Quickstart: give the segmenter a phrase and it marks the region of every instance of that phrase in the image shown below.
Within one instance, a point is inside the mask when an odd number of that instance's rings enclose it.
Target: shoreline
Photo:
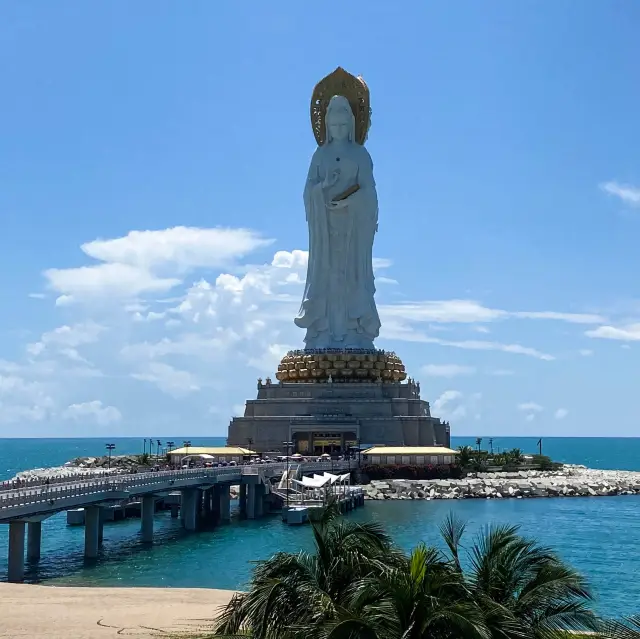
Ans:
[[[129,588],[125,586],[105,587],[70,586],[49,586],[37,584],[16,584],[0,583],[0,637],[40,639],[87,639],[130,636],[141,637],[193,635],[208,630],[220,607],[226,605],[235,591],[200,588]]]
[[[458,499],[546,498],[555,497],[586,497],[632,495],[640,495],[640,471],[622,471],[591,469],[584,466],[572,465],[565,465],[562,469],[554,471],[525,471],[482,473],[470,473],[465,479],[446,479],[424,480],[398,479],[374,480],[363,486],[366,500],[407,500]]]

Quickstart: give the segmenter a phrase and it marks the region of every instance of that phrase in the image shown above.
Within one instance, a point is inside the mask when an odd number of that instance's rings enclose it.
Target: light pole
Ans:
[[[189,440],[184,440],[183,443],[184,448],[186,449],[186,453],[185,457],[188,457],[189,455],[189,448],[191,445],[191,441]]]
[[[110,470],[111,466],[111,456],[112,452],[115,448],[115,444],[111,443],[106,444],[106,446],[108,453],[108,467]]]
[[[289,506],[289,490],[290,486],[289,469],[289,459],[291,447],[293,446],[293,441],[286,441],[282,443],[286,448],[286,507],[288,512]]]
[[[143,455],[147,454],[146,453],[146,438],[144,438],[143,441]]]

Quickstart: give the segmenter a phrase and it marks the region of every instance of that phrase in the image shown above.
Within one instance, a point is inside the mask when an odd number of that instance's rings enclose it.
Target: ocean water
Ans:
[[[280,550],[293,551],[312,548],[311,530],[307,527],[286,527],[276,515],[252,522],[234,519],[231,524],[189,534],[181,530],[177,521],[163,513],[156,516],[154,546],[148,547],[139,543],[139,519],[105,524],[104,548],[98,561],[88,563],[82,558],[83,528],[67,528],[65,514],[52,517],[43,524],[42,558],[37,566],[27,566],[27,580],[55,585],[146,586],[240,588],[247,583],[254,562]],[[640,583],[634,576],[640,572],[640,496],[559,499],[371,502],[348,517],[358,520],[380,520],[399,545],[408,550],[418,542],[439,543],[438,526],[451,510],[468,522],[468,541],[488,523],[507,523],[520,525],[522,532],[553,548],[587,577],[596,593],[598,609],[607,614],[621,615],[636,612],[636,603],[640,598]],[[20,470],[61,464],[76,456],[101,454],[105,442],[89,439],[0,440],[0,479],[8,478]],[[585,464],[592,467],[640,470],[640,439],[588,438],[551,438],[543,440],[543,452],[560,461]],[[537,438],[494,438],[493,449],[518,447],[529,453],[536,449]],[[114,439],[117,453],[142,453],[142,439]],[[0,526],[0,579],[6,579],[7,526]],[[191,437],[192,445],[221,445],[225,439]],[[452,445],[475,445],[475,438],[453,438]],[[483,447],[488,447],[488,438],[483,438]],[[173,441],[181,442],[185,437],[174,437]]]

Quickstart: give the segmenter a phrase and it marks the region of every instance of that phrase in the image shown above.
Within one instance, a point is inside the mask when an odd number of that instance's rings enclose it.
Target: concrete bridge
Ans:
[[[89,559],[96,558],[103,538],[104,514],[106,508],[138,498],[141,503],[141,538],[144,543],[152,543],[155,499],[180,490],[180,518],[185,530],[195,531],[201,515],[214,514],[222,523],[230,520],[230,485],[240,485],[240,514],[250,520],[263,515],[265,498],[271,491],[271,479],[282,475],[287,464],[271,464],[164,471],[113,476],[54,484],[0,491],[0,523],[9,524],[8,565],[8,580],[19,583],[24,577],[25,531],[27,558],[30,562],[38,562],[41,550],[42,522],[56,513],[84,507],[85,515],[85,533],[84,556]],[[298,465],[302,474],[347,469],[349,462],[312,462]]]

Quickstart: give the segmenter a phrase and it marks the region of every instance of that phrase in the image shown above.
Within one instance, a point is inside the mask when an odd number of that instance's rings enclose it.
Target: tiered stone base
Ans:
[[[381,350],[349,349],[292,350],[281,360],[276,377],[280,382],[295,383],[307,383],[311,382],[326,383],[330,378],[332,382],[373,382],[378,381],[384,383],[403,381],[407,377],[403,363],[395,353]]]

